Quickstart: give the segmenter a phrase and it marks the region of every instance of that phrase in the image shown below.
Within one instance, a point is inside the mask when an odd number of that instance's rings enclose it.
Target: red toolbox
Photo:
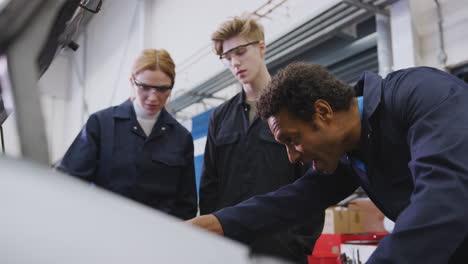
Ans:
[[[347,243],[351,244],[372,245],[377,245],[380,240],[389,233],[385,232],[367,232],[369,233],[345,234],[322,234],[317,241],[312,255],[309,255],[308,258],[309,264],[337,264],[341,263],[338,257],[340,253],[340,246]]]

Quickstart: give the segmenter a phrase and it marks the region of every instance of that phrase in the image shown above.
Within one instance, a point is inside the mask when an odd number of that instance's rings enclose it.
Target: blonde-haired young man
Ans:
[[[256,103],[261,93],[265,89],[271,78],[264,60],[266,50],[263,27],[254,20],[243,17],[235,17],[220,26],[217,31],[211,35],[215,50],[220,59],[242,85],[242,91],[238,94],[214,110],[211,116],[205,151],[200,191],[200,211],[202,215],[209,214],[225,207],[232,206],[255,195],[268,193],[292,182],[301,177],[307,168],[299,164],[292,164],[288,162],[288,157],[284,146],[276,142],[266,122],[256,117]],[[323,214],[317,216],[316,221],[306,226],[285,227],[285,231],[265,234],[252,234],[251,240],[242,242],[249,243],[254,253],[273,255],[299,263],[307,263],[306,255],[310,254],[323,226]]]

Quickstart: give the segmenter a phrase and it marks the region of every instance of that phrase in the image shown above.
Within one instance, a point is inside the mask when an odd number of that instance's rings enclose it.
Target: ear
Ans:
[[[261,51],[261,56],[264,57],[266,53],[266,45],[264,41],[260,41],[259,43],[260,53]]]
[[[134,85],[134,79],[132,75],[129,77],[130,85],[130,95],[131,95],[130,97],[133,102],[136,98],[136,93],[135,89],[136,89]]]
[[[314,107],[316,117],[315,121],[329,123],[333,119],[334,115],[333,109],[332,108],[328,102],[322,99],[315,100]]]

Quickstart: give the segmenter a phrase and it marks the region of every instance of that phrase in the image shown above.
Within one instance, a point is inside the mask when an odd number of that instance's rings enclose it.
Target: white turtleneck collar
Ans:
[[[158,111],[156,114],[152,115],[147,114],[141,106],[134,99],[133,104],[133,106],[135,111],[137,120],[147,136],[150,134],[153,127],[158,119],[161,112],[162,111]]]

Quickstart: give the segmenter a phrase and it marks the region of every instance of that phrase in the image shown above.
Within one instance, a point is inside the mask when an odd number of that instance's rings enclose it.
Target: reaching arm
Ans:
[[[311,255],[314,248],[317,240],[321,234],[324,226],[325,211],[323,209],[321,212],[317,211],[312,217],[312,219],[310,219],[305,223],[304,223],[290,227],[287,234],[292,237],[294,243],[302,248],[302,252],[307,252]],[[296,180],[304,175],[311,166],[304,166],[299,163],[295,163],[295,178]]]
[[[188,221],[186,222],[188,223],[195,226],[206,230],[220,235],[224,235],[224,233],[221,225],[219,221],[214,215],[210,214],[208,215],[203,215],[195,218]]]
[[[335,204],[346,197],[354,191],[359,185],[354,175],[346,165],[340,164],[336,171],[331,175],[321,174],[315,171],[310,170],[302,177],[292,184],[288,185],[268,194],[256,196],[237,205],[232,207],[225,208],[214,213],[221,224],[225,235],[239,241],[248,242],[258,234],[285,229],[294,225],[301,224],[313,219],[322,213],[329,206]]]

